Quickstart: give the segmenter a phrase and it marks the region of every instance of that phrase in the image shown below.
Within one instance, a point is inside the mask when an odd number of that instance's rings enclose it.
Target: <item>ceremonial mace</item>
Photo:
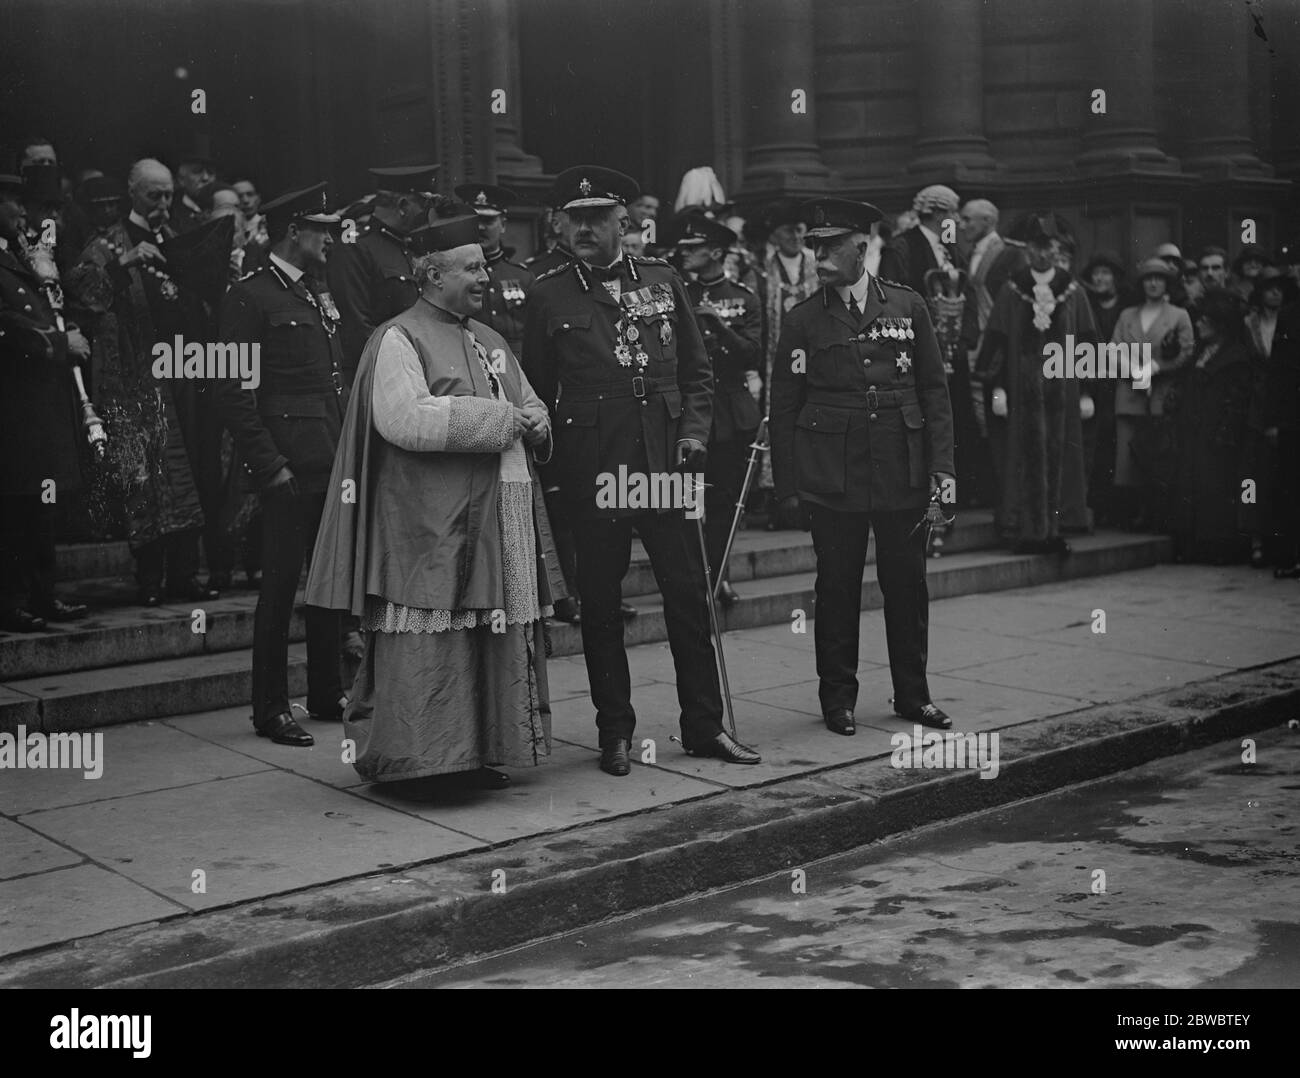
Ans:
[[[24,248],[45,292],[59,331],[66,334],[67,328],[62,312],[64,307],[63,294],[57,271],[52,259],[38,255],[37,251],[32,249],[20,231],[19,243]],[[83,423],[87,432],[87,439],[96,461],[102,461],[106,453],[107,437],[101,420],[88,396],[79,363],[74,363],[71,368],[83,415]]]
[[[760,455],[771,447],[765,442],[769,417],[764,416],[756,433],[754,441],[750,445],[750,453],[745,475],[736,505],[731,526],[721,559],[721,566],[717,575],[717,581],[710,593],[716,597],[724,578],[736,535],[744,512],[749,490]]]

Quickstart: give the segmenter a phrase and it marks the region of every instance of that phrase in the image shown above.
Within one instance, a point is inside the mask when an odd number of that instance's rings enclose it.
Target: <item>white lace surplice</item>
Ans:
[[[509,400],[464,396],[432,396],[428,391],[422,364],[414,346],[402,332],[390,327],[383,339],[376,359],[372,393],[372,418],[381,437],[406,450],[429,452],[499,452],[498,514],[504,602],[501,610],[506,624],[528,624],[553,613],[551,606],[539,607],[536,547],[533,517],[533,492],[523,440],[512,438],[513,406]],[[406,606],[372,594],[367,599],[362,625],[366,630],[391,633],[432,633],[491,626],[502,616],[491,609],[439,610]],[[473,335],[464,330],[469,356],[475,354]]]

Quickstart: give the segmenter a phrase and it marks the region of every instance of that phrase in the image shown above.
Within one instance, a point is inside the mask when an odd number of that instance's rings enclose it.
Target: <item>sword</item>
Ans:
[[[721,564],[711,593],[715,598],[726,575],[734,542],[745,508],[748,493],[759,459],[760,454],[768,451],[769,445],[764,441],[767,430],[768,417],[764,416],[756,432],[754,441],[750,445],[750,453],[744,479],[735,508],[731,526],[721,559]]]
[[[702,515],[696,515],[695,522],[705,576],[707,605],[712,633],[715,639],[717,648],[717,658],[728,723],[731,737],[738,740],[723,647],[722,632],[718,618],[713,586],[709,564]],[[703,482],[698,486],[699,498],[698,505],[702,506],[704,497]]]

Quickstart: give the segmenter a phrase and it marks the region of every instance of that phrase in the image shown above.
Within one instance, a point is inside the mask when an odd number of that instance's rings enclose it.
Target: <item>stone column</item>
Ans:
[[[1204,3],[1199,0],[1178,0],[1167,10],[1177,21],[1180,61],[1187,75],[1183,84],[1185,99],[1178,111],[1183,137],[1183,168],[1211,177],[1268,176],[1272,171],[1258,159],[1250,134],[1249,91],[1249,55],[1251,24],[1244,10],[1232,4]]]
[[[748,0],[741,9],[744,24],[747,101],[745,116],[747,151],[743,185],[746,190],[800,194],[814,194],[826,190],[829,172],[821,158],[816,129],[813,43],[814,31],[814,0]],[[803,91],[802,112],[794,111],[794,91]]]
[[[487,43],[491,90],[504,89],[506,96],[506,112],[493,115],[495,171],[499,177],[540,175],[542,168],[540,159],[525,152],[522,146],[522,97],[519,74],[520,58],[518,27],[517,0],[486,0],[484,36]]]
[[[996,169],[984,132],[982,0],[916,0],[917,38],[916,42],[919,134],[908,169],[912,172],[942,171],[956,178],[967,172],[986,172]]]
[[[1124,167],[1168,171],[1177,168],[1177,163],[1158,148],[1155,88],[1155,33],[1153,0],[1093,0],[1088,16],[1090,32],[1088,72],[1083,89],[1088,102],[1081,153],[1075,163],[1085,171],[1113,171]],[[1091,111],[1094,90],[1105,91],[1105,114]]]

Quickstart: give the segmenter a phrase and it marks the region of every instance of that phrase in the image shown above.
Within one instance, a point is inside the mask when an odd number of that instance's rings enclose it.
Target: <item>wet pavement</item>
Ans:
[[[922,830],[741,886],[663,907],[447,970],[404,978],[393,987],[899,987],[1023,987],[1267,988],[1300,986],[1300,732],[1282,726],[1255,736],[1253,765],[1239,739],[1003,809]]]

